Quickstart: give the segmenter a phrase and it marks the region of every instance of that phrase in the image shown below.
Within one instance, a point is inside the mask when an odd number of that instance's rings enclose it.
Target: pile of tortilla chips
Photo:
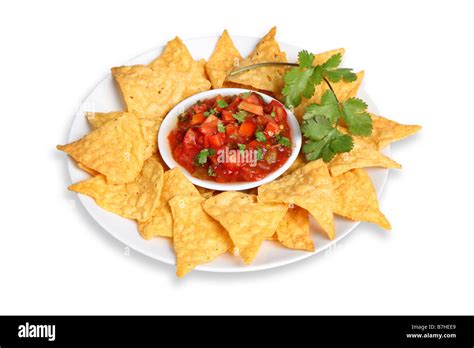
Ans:
[[[328,164],[320,160],[307,163],[301,154],[287,172],[279,179],[246,192],[229,191],[220,193],[194,186],[178,168],[168,169],[158,153],[156,138],[161,122],[171,108],[188,96],[213,88],[238,87],[262,91],[282,100],[281,92],[285,67],[263,67],[247,71],[229,78],[229,72],[238,66],[244,66],[262,62],[286,62],[286,56],[275,39],[276,28],[272,28],[261,40],[250,55],[243,59],[226,30],[222,34],[209,61],[194,60],[184,43],[177,37],[169,42],[160,56],[147,65],[123,66],[111,69],[127,110],[102,113],[85,113],[92,131],[79,140],[57,147],[76,161],[77,166],[92,176],[87,180],[71,185],[69,189],[92,197],[102,208],[126,218],[136,220],[139,233],[144,239],[167,238],[172,242],[176,253],[177,275],[182,277],[198,265],[208,262],[225,253],[231,253],[247,264],[253,263],[263,242],[270,240],[288,248],[309,251],[315,250],[310,224],[310,216],[316,221],[320,232],[330,240],[336,237],[334,214],[350,220],[372,222],[388,230],[391,225],[379,208],[376,192],[365,167],[401,168],[399,164],[380,152],[392,142],[400,140],[418,131],[420,126],[404,125],[372,114],[373,130],[371,137],[355,137],[355,146],[351,152],[339,154]],[[338,99],[342,101],[355,96],[364,76],[364,72],[359,72],[356,82],[336,82],[333,87]],[[293,111],[300,120],[306,106],[320,100],[327,87],[322,83],[311,98],[305,100]],[[335,53],[344,53],[343,48],[314,55],[316,64],[322,63]]]

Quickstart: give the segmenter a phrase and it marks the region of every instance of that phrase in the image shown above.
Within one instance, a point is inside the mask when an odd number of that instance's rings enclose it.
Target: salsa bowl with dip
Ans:
[[[209,189],[222,191],[233,190],[244,190],[254,188],[274,180],[284,173],[296,159],[301,148],[302,138],[298,122],[293,113],[277,100],[263,93],[237,88],[223,88],[203,92],[192,96],[177,104],[167,115],[161,125],[158,135],[158,148],[165,163],[171,168],[178,166],[190,181],[195,185]]]

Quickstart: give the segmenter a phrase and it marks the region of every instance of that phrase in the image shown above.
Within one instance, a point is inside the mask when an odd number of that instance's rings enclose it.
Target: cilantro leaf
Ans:
[[[212,177],[216,176],[216,174],[213,169],[212,166],[209,166],[207,170],[207,175]]]
[[[225,127],[223,123],[222,122],[218,122],[217,124],[217,128],[218,132],[222,132],[221,133],[225,132]]]
[[[296,67],[298,68],[293,68],[287,72],[284,76],[285,85],[281,93],[286,97],[285,104],[289,107],[297,107],[301,103],[302,97],[311,98],[315,90],[315,86],[321,83],[322,79],[322,71],[320,65],[315,67],[305,68]]]
[[[247,112],[243,111],[245,110],[241,110],[238,112],[231,115],[240,123],[244,122],[245,119],[247,115]]]
[[[228,105],[226,101],[221,99],[220,99],[216,101],[218,102],[217,103],[218,107],[222,108],[226,108]]]
[[[255,133],[255,137],[257,141],[262,142],[266,142],[267,139],[266,138],[263,132],[262,131],[258,131]]]
[[[283,136],[279,138],[278,141],[279,144],[286,147],[291,147],[291,143],[289,139],[286,137]]]
[[[323,70],[335,69],[336,68],[341,64],[342,58],[342,54],[340,53],[338,53],[333,55],[324,63],[322,65]]]
[[[356,80],[357,79],[357,75],[356,74],[352,72],[352,69],[342,68],[338,68],[340,69],[329,70],[324,73],[325,77],[327,77],[329,81],[336,83],[342,80],[346,82],[351,82]]]
[[[256,158],[257,162],[259,160],[263,160],[263,149],[259,147],[256,150],[257,154],[256,152]]]
[[[313,118],[317,116],[324,116],[328,120],[331,125],[337,122],[341,115],[339,108],[339,104],[335,95],[331,90],[327,90],[323,95],[321,99],[321,103],[319,104],[314,103],[309,105],[306,109],[303,119],[308,119]]]
[[[329,81],[334,82],[338,82],[342,80],[346,82],[351,82],[357,80],[357,75],[351,71],[353,69],[342,68],[338,68],[342,60],[342,53],[337,53],[329,58],[326,62],[322,64],[322,68],[324,77],[328,79]]]
[[[312,119],[304,121],[301,128],[303,135],[307,138],[311,140],[317,141],[321,140],[328,135],[331,130],[334,129],[328,121],[323,117],[319,116]]]
[[[360,99],[356,98],[351,98],[346,101],[342,103],[342,112],[343,118],[346,123],[349,130],[351,134],[362,136],[369,136],[372,132],[372,120],[370,116],[366,110],[368,105]]]
[[[330,144],[331,150],[337,153],[339,153],[348,152],[352,150],[354,144],[351,136],[346,134],[341,134],[336,137],[332,140]]]
[[[238,143],[237,145],[241,154],[244,155],[244,152],[246,148],[246,146],[247,145],[243,144]]]
[[[209,149],[202,149],[196,156],[196,162],[200,165],[202,165],[206,163],[207,161],[207,159],[210,154],[210,153]]]
[[[347,152],[351,150],[353,146],[353,141],[350,135],[343,134],[335,128],[328,126],[324,132],[312,132],[318,134],[318,138],[309,138],[303,146],[303,152],[307,160],[311,161],[321,158],[326,162],[331,161],[337,153]],[[303,127],[315,127],[315,124],[320,126],[313,118],[312,120],[306,121]]]
[[[251,94],[251,92],[249,91],[242,93],[241,97],[244,98],[248,98]]]
[[[308,68],[312,67],[312,65],[314,58],[314,54],[307,52],[309,51],[303,50],[298,53],[298,58],[299,66],[302,68]]]

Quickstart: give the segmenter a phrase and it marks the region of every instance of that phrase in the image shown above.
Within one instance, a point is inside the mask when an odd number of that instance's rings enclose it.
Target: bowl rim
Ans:
[[[262,92],[250,89],[236,88],[221,88],[209,90],[195,94],[183,100],[172,108],[163,119],[157,136],[158,148],[162,158],[168,167],[171,169],[179,167],[183,173],[194,185],[216,191],[236,191],[245,190],[257,187],[272,181],[276,179],[284,173],[291,166],[298,156],[302,145],[302,137],[298,121],[293,112],[284,106],[285,105],[276,99]],[[219,94],[225,96],[240,94],[240,93],[253,92],[259,94],[267,104],[274,100],[281,104],[285,109],[287,113],[287,121],[289,126],[292,139],[292,151],[290,157],[280,168],[257,181],[220,183],[213,181],[200,179],[193,176],[183,167],[175,161],[172,155],[168,140],[168,135],[170,131],[176,127],[177,117],[183,112],[199,100],[215,97]]]

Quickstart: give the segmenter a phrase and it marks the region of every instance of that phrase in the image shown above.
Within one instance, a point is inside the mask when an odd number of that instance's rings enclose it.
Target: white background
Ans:
[[[474,314],[473,287],[474,254],[472,147],[474,140],[474,119],[472,103],[474,90],[473,6],[469,2],[403,1],[236,1],[81,1],[14,1],[0,4],[0,114],[1,185],[0,194],[0,314]],[[367,70],[363,87],[376,103],[382,115],[404,123],[423,124],[422,133],[392,147],[393,157],[405,167],[402,171],[391,171],[380,205],[392,223],[393,230],[388,232],[364,223],[331,251],[282,268],[246,274],[220,274],[193,272],[181,281],[174,276],[174,268],[132,252],[127,257],[123,245],[112,238],[91,219],[67,187],[69,181],[64,154],[55,151],[55,145],[65,142],[75,109],[109,69],[178,35],[183,39],[220,34],[225,27],[234,35],[261,36],[273,25],[278,25],[278,39],[316,52],[341,46],[346,48],[344,66]]]

